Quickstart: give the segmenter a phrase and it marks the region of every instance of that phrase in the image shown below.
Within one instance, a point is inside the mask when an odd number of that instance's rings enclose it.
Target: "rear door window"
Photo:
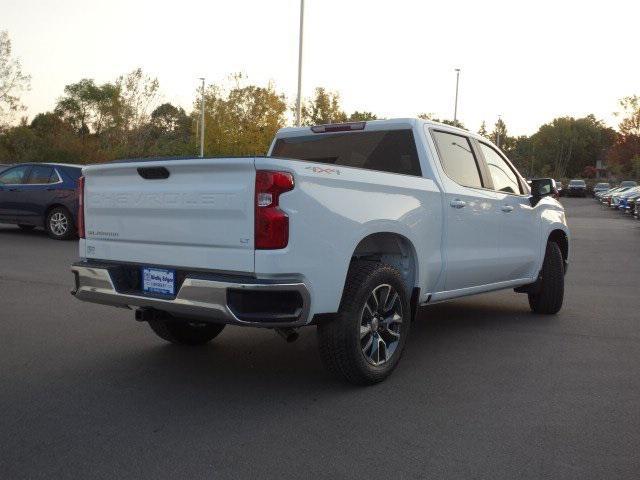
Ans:
[[[457,183],[463,186],[481,188],[482,184],[479,167],[468,138],[464,136],[451,133],[433,130],[432,134],[437,147],[442,166],[447,176]]]
[[[32,184],[42,184],[55,183],[57,180],[57,176],[54,171],[53,167],[43,166],[38,165],[33,167],[29,175],[28,181],[25,183]]]
[[[409,128],[400,130],[372,131],[341,133],[322,133],[311,135],[297,136],[277,139],[272,152],[270,156],[289,158],[338,166],[353,167],[400,174],[420,176],[421,172],[413,133]]]

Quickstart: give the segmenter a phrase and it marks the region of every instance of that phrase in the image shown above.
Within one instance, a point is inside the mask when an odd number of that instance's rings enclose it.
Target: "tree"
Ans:
[[[486,122],[483,120],[479,129],[477,133],[481,136],[486,138],[487,136],[488,138],[488,132],[486,128]]]
[[[164,103],[156,108],[151,114],[151,122],[164,133],[170,133],[174,132],[180,128],[184,122],[185,119],[188,119],[190,125],[191,121],[182,108],[173,106],[171,103]]]
[[[118,78],[115,83],[119,97],[119,105],[122,109],[121,116],[122,114],[123,128],[126,130],[134,130],[140,127],[149,121],[149,111],[157,100],[159,95],[159,83],[157,79],[149,76],[144,73],[140,67],[131,72]]]
[[[349,116],[348,120],[353,122],[358,121],[362,121],[377,120],[378,118],[376,115],[371,112],[366,111],[358,112],[360,111],[355,111]]]
[[[329,91],[322,87],[317,87],[313,98],[304,102],[302,109],[302,125],[313,125],[337,123],[346,122],[347,116],[340,106],[340,97],[338,93]]]
[[[594,178],[597,174],[597,170],[595,166],[590,165],[586,166],[585,166],[582,172],[582,176],[585,178],[590,178],[588,179]]]
[[[23,107],[20,102],[20,94],[30,89],[30,76],[23,73],[20,60],[12,57],[12,47],[10,39],[6,31],[0,31],[0,129],[6,123],[10,121],[13,113],[23,109]]]
[[[587,165],[596,165],[598,160],[602,160],[607,152],[616,140],[616,132],[606,126],[592,115],[582,118],[560,117],[547,124],[541,126],[537,133],[532,136],[533,146],[535,154],[541,165],[549,165],[550,174],[555,178],[562,178],[580,175]]]
[[[631,159],[632,173],[633,177],[636,179],[640,179],[640,155],[636,155]]]
[[[606,156],[609,170],[617,176],[622,175],[637,175],[634,159],[640,156],[640,97],[636,95],[625,97],[618,102],[623,111],[615,114],[622,117],[619,126],[620,134],[617,138],[612,148],[609,149]]]
[[[209,85],[205,91],[205,150],[208,155],[244,155],[265,154],[277,130],[284,126],[287,106],[283,95],[277,93],[273,84],[269,83],[265,88],[254,85],[243,85],[243,77],[235,74],[232,78],[234,84],[230,89],[220,85]],[[200,102],[199,98],[195,98],[193,117],[197,120]]]
[[[511,138],[509,138],[506,125],[502,118],[498,118],[498,119],[494,125],[494,129],[491,133],[489,137],[493,143],[494,143],[501,149],[506,152],[513,146],[513,142]]]
[[[119,89],[117,85],[110,83],[106,83],[100,86],[96,85],[93,79],[83,79],[76,83],[66,85],[64,89],[65,95],[59,99],[55,108],[55,112],[68,123],[83,137],[91,133],[98,135],[106,128],[111,128],[121,123],[121,114],[119,106],[120,102]]]
[[[622,116],[622,119],[619,125],[620,132],[624,135],[633,135],[640,136],[640,96],[635,95],[625,97],[619,101],[619,105],[623,108],[623,112],[616,112],[615,116]]]
[[[466,130],[466,127],[460,121],[456,120],[451,120],[445,119],[441,120],[435,116],[431,113],[418,113],[418,118],[435,122],[441,123],[459,128]]]

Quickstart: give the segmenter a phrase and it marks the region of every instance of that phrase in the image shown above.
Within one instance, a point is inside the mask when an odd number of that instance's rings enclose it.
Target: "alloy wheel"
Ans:
[[[67,217],[64,213],[60,212],[55,212],[50,218],[49,223],[50,229],[53,234],[57,236],[64,236],[67,232],[69,228],[69,221]]]
[[[392,358],[398,346],[401,335],[401,328],[403,320],[402,303],[398,294],[392,286],[387,284],[383,284],[376,287],[369,296],[362,309],[360,327],[360,342],[363,355],[368,362],[376,366],[384,364]]]

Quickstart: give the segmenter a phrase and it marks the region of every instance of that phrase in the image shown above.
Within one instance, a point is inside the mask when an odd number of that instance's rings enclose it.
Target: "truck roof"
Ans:
[[[366,126],[362,130],[369,131],[392,129],[411,128],[417,125],[427,125],[465,134],[477,138],[484,138],[474,133],[451,125],[429,120],[425,120],[417,118],[394,118],[396,119],[375,120],[371,120],[359,122],[345,122],[341,124],[354,124],[362,123]],[[314,133],[312,129],[318,126],[304,126],[302,127],[286,127],[282,128],[277,132],[276,137],[285,136],[291,136],[306,135]],[[335,126],[340,124],[329,124]]]

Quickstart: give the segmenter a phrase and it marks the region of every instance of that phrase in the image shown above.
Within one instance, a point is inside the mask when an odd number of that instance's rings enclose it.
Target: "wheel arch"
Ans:
[[[56,202],[51,204],[46,207],[44,213],[43,222],[46,223],[46,220],[52,210],[59,207],[59,208],[63,208],[68,211],[71,216],[71,218],[74,222],[75,224],[75,217],[74,212],[71,211],[68,206],[63,203],[59,202]]]
[[[374,260],[391,265],[399,271],[408,290],[407,294],[411,295],[413,289],[418,286],[419,272],[418,258],[415,247],[412,241],[405,236],[394,232],[384,231],[369,234],[361,239],[353,251],[351,261],[358,259],[365,259]]]
[[[567,234],[564,230],[560,229],[554,229],[548,234],[547,242],[552,242],[556,243],[559,247],[561,251],[563,259],[565,269],[565,273],[568,267],[569,253],[569,240]]]

